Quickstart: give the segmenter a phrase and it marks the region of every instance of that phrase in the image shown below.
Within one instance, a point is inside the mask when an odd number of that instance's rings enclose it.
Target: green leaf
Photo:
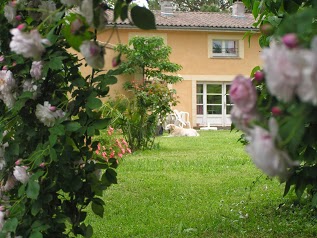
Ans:
[[[298,199],[300,199],[304,192],[306,188],[306,184],[307,185],[305,181],[304,180],[301,180],[297,181],[297,182],[295,186],[295,192],[297,196]]]
[[[92,237],[93,235],[93,229],[91,225],[88,225],[86,228],[85,233],[85,237],[88,238]]]
[[[63,68],[63,60],[66,58],[62,57],[54,57],[50,58],[50,59],[48,63],[48,67],[51,69],[56,70],[62,70]]]
[[[19,99],[32,99],[33,97],[33,93],[31,92],[25,91],[27,92],[23,92],[19,97]]]
[[[128,18],[128,5],[123,5],[121,9],[120,17],[122,21],[123,21]]]
[[[252,13],[255,19],[258,17],[259,9],[260,2],[259,1],[255,1],[253,5]]]
[[[73,132],[74,132],[80,129],[81,127],[80,123],[76,122],[67,122],[65,126],[66,131]]]
[[[317,193],[315,193],[312,199],[312,205],[313,207],[317,207]]]
[[[297,12],[298,8],[299,10],[300,5],[295,2],[291,0],[285,0],[283,1],[284,3],[284,8],[286,12],[291,14]]]
[[[57,36],[55,33],[57,26],[56,26],[54,27],[53,27],[47,35],[46,38],[47,39],[49,40],[51,44],[55,44],[58,38],[58,34]]]
[[[9,218],[4,224],[3,229],[2,227],[2,231],[9,232],[15,232],[18,225],[18,219],[16,218]]]
[[[57,161],[57,157],[56,150],[52,148],[50,148],[50,152],[49,155],[50,153],[50,157],[53,161]]]
[[[15,103],[13,109],[12,107],[12,112],[15,113],[19,112],[25,105],[25,103],[30,99],[28,98],[19,98]]]
[[[32,232],[39,232],[44,231],[50,228],[50,225],[46,224],[45,221],[41,220],[35,220],[32,225],[31,228],[32,228]]]
[[[103,218],[104,212],[104,206],[97,202],[92,201],[92,210],[94,213],[102,218]]]
[[[84,87],[86,84],[87,83],[84,78],[80,77],[79,78],[75,78],[77,79],[71,81],[73,86],[80,87]]]
[[[107,169],[105,174],[107,179],[110,183],[117,184],[117,175],[116,171],[110,168],[108,169]]]
[[[38,181],[36,181],[30,178],[27,185],[26,193],[27,197],[33,199],[37,199],[37,198],[39,194],[40,189],[40,185],[39,185]]]
[[[42,205],[41,201],[40,200],[36,200],[32,205],[31,210],[31,214],[34,216],[36,216],[41,209]]]
[[[156,29],[156,26],[154,14],[148,9],[144,7],[136,6],[134,6],[131,10],[131,15],[133,22],[138,28],[146,30],[155,29]]]
[[[123,0],[117,0],[114,8],[114,19],[112,20],[116,21],[119,17],[121,15]]]
[[[24,203],[20,202],[22,203],[15,203],[10,209],[10,216],[13,217],[18,218],[16,219],[21,219],[25,214],[25,207]]]
[[[49,129],[49,132],[53,135],[57,135],[61,136],[65,134],[65,129],[63,125],[59,124],[55,124],[54,126]]]
[[[93,110],[93,109],[97,109],[101,107],[102,105],[102,101],[99,99],[91,95],[92,96],[89,96],[87,100],[86,107],[87,107]]]
[[[99,119],[97,120],[92,124],[94,128],[98,129],[102,129],[106,128],[109,124],[111,120],[112,119],[106,118],[102,119]]]
[[[116,84],[117,82],[117,78],[115,76],[106,74],[101,74],[103,75],[100,75],[96,77],[91,81],[94,82],[103,82],[107,84],[108,85],[112,84]]]
[[[254,77],[254,75],[257,71],[261,70],[260,66],[257,66],[253,68],[250,74],[250,77]]]
[[[85,21],[85,19],[81,16],[77,14],[72,14],[72,13],[65,17],[65,22],[64,26],[62,30],[62,34],[63,34],[66,40],[69,44],[69,45],[75,49],[75,50],[80,51],[80,49],[79,48],[83,41],[89,40],[93,38],[92,33],[87,30],[78,32],[77,34],[73,34],[71,31],[71,23],[76,20],[78,19],[84,23]],[[84,24],[82,28],[87,29],[88,29],[88,26]]]
[[[270,24],[274,27],[278,27],[282,20],[282,19],[276,16],[269,16],[267,19]]]
[[[21,197],[25,194],[25,190],[26,186],[27,185],[23,184],[19,187],[18,192],[18,196]]]
[[[57,140],[57,135],[53,134],[52,133],[49,137],[49,141],[51,146],[54,146]]]
[[[40,233],[42,232],[36,231],[31,233],[30,238],[43,238],[43,235]]]

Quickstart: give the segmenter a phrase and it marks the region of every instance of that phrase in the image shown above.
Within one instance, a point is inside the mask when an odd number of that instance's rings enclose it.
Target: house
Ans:
[[[228,91],[230,87],[230,83],[237,74],[249,75],[252,69],[256,66],[261,64],[259,54],[261,49],[258,43],[260,32],[253,26],[254,20],[252,15],[245,13],[243,3],[238,1],[232,7],[232,13],[198,12],[174,12],[172,8],[171,1],[163,1],[161,11],[154,11],[157,29],[148,31],[140,30],[126,22],[118,23],[117,29],[114,33],[112,29],[105,30],[98,35],[98,40],[102,42],[108,42],[112,44],[123,43],[127,43],[130,38],[136,36],[158,36],[163,37],[165,43],[172,48],[172,53],[170,57],[171,62],[180,64],[184,68],[178,73],[183,77],[183,81],[171,86],[177,90],[180,102],[176,108],[180,111],[185,111],[190,113],[190,121],[192,126],[203,126],[207,125],[221,127],[227,127],[231,125],[230,116],[230,110],[232,106],[229,100]],[[111,60],[114,56],[113,52],[107,50],[106,61],[107,63],[106,68],[111,68]],[[110,88],[110,95],[113,95],[122,89],[122,84],[118,83]],[[255,32],[249,41],[247,36],[244,40],[244,34],[249,31]]]

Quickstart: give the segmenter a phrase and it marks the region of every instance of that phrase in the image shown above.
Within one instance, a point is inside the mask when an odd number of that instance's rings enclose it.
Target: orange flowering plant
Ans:
[[[119,138],[116,136],[114,128],[113,129],[110,125],[107,130],[107,132],[108,136],[104,137],[98,139],[99,142],[95,151],[95,153],[96,157],[105,161],[117,164],[119,163],[118,158],[122,158],[123,156],[127,154],[131,154],[132,152],[127,141],[123,138]]]

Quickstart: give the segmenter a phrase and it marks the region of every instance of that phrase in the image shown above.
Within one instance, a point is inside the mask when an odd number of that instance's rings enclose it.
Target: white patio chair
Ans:
[[[175,120],[174,124],[183,128],[185,127],[186,128],[191,128],[191,125],[189,119],[189,113],[187,112],[182,111],[174,110]]]

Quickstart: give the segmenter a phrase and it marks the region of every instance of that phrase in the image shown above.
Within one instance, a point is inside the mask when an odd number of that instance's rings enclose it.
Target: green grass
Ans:
[[[245,152],[243,146],[237,142],[240,133],[225,131],[206,131],[200,133],[201,137],[163,137],[157,138],[158,147],[154,150],[138,152],[125,158],[121,163],[118,169],[118,183],[105,192],[104,197],[106,205],[104,218],[100,218],[90,212],[86,222],[94,227],[94,237],[103,238],[160,238],[171,237],[180,238],[193,237],[197,238],[208,237],[317,237],[317,219],[308,206],[294,206],[294,196],[282,197],[284,187],[275,179],[268,179],[254,166]]]

